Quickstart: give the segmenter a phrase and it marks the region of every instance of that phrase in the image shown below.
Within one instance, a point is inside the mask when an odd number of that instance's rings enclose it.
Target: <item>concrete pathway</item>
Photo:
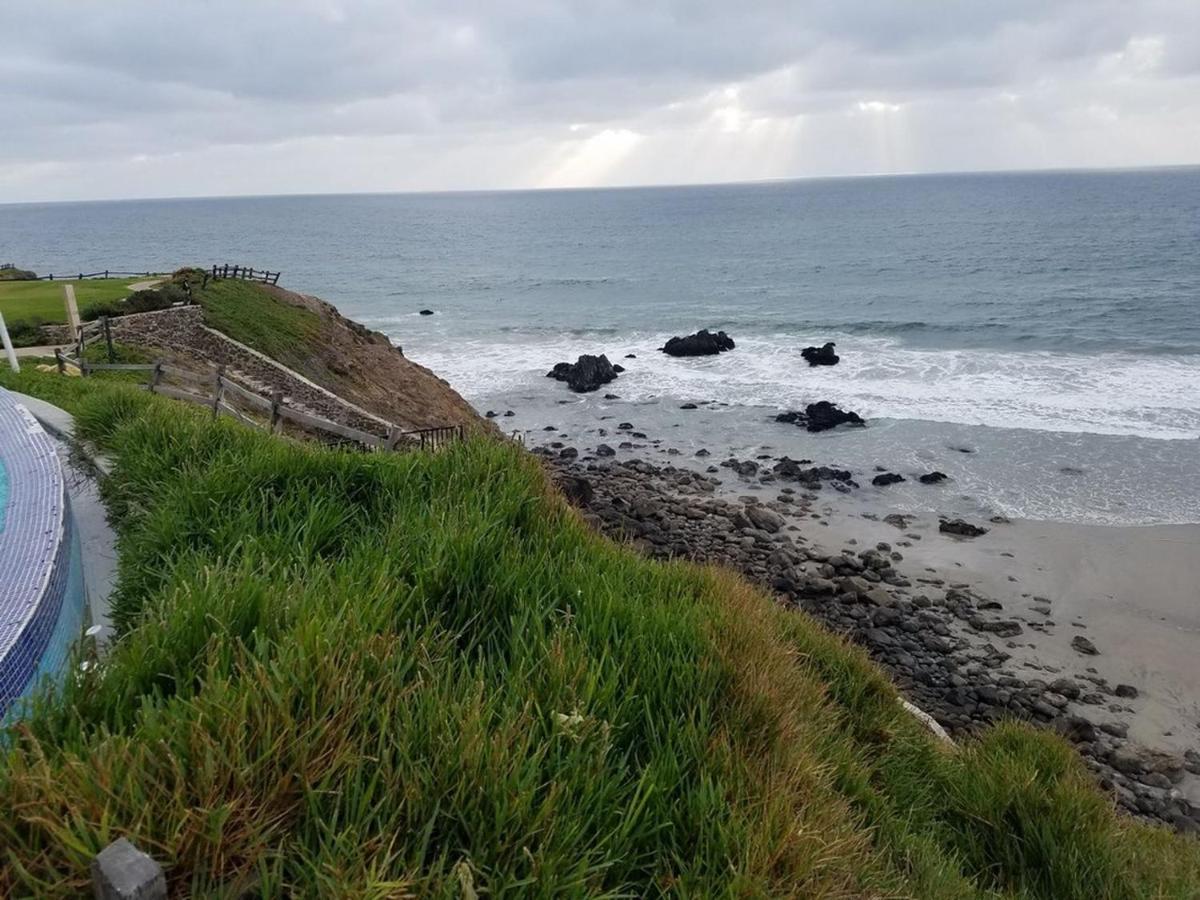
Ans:
[[[81,322],[77,305],[73,286],[67,283],[64,288],[68,317],[68,324],[70,325],[72,335],[77,336],[81,326]]]
[[[53,358],[55,349],[68,349],[70,345],[41,345],[43,346],[19,347],[15,348],[15,352],[18,358],[35,358],[42,357]]]
[[[166,278],[156,278],[132,283],[128,287],[131,293],[143,290],[147,290],[166,281]]]

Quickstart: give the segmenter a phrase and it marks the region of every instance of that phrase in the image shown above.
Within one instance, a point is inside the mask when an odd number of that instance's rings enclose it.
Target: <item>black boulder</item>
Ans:
[[[821,347],[806,347],[801,352],[801,356],[812,366],[832,366],[837,364],[841,358],[834,351],[835,346],[834,342],[827,342]]]
[[[618,378],[618,373],[605,355],[596,356],[586,354],[580,356],[575,364],[563,362],[556,364],[552,370],[547,373],[547,377],[566,382],[572,391],[581,392],[595,391],[602,385],[610,382]]]
[[[715,334],[711,333],[705,328],[694,334],[682,337],[676,336],[667,341],[662,350],[669,355],[679,357],[713,355],[734,349],[736,343],[723,331],[719,331]]]
[[[865,421],[855,412],[842,410],[834,404],[827,401],[821,401],[807,405],[803,412],[791,411],[777,415],[775,421],[800,426],[811,432],[818,432],[834,428],[843,424],[854,426],[865,426]]]

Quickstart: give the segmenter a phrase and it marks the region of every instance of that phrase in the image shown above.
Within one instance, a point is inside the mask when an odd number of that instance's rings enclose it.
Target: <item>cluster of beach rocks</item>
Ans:
[[[809,544],[802,523],[822,517],[814,508],[822,489],[851,490],[857,485],[850,471],[784,459],[767,466],[756,460],[728,460],[705,471],[616,457],[614,449],[602,443],[587,457],[558,441],[539,449],[567,497],[597,529],[656,558],[683,558],[726,565],[772,591],[783,604],[801,609],[863,646],[893,677],[901,689],[954,735],[1007,717],[1028,720],[1054,729],[1076,745],[1101,785],[1129,812],[1186,830],[1200,830],[1200,812],[1176,787],[1189,774],[1200,774],[1200,756],[1193,752],[1181,757],[1134,745],[1120,719],[1137,691],[1130,685],[1112,685],[1090,669],[1072,678],[1047,665],[1044,679],[1019,676],[1006,666],[1017,646],[1010,642],[1028,628],[1043,630],[1051,620],[1006,614],[1001,604],[926,571],[914,576],[903,571],[903,548],[921,535],[903,532],[909,523],[899,514],[884,518],[904,534],[894,542],[828,553]],[[725,495],[716,476],[723,468],[741,479],[778,490],[774,497]],[[1081,636],[1074,646],[1082,661],[1097,649]]]

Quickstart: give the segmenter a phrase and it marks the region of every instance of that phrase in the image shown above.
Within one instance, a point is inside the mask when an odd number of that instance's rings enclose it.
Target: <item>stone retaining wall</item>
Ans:
[[[113,339],[121,343],[162,349],[201,358],[215,365],[224,365],[231,376],[267,397],[275,390],[282,391],[287,405],[348,426],[379,435],[386,434],[389,423],[343,399],[266,356],[204,325],[202,307],[192,305],[114,318],[110,322]]]

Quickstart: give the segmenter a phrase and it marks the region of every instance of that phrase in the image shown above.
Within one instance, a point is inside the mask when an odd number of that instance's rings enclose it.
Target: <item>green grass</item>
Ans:
[[[86,315],[86,310],[94,304],[122,299],[129,294],[128,285],[145,280],[144,275],[132,278],[114,279],[91,279],[68,281],[17,281],[0,283],[0,310],[4,315],[7,322],[28,321],[51,324],[63,324],[67,319],[65,296],[63,286],[67,284],[73,285],[81,316]]]
[[[313,346],[320,340],[321,318],[312,311],[282,302],[257,283],[233,279],[211,281],[203,290],[193,289],[193,297],[203,307],[205,320],[210,326],[243,343],[303,372],[311,359]]]
[[[900,707],[891,684],[859,651],[723,572],[650,562],[594,534],[548,489],[538,465],[517,447],[480,439],[437,455],[344,453],[271,437],[117,383],[27,373],[0,380],[73,410],[80,431],[118,461],[103,489],[119,528],[119,581],[113,612],[122,636],[102,664],[41,701],[27,723],[11,729],[0,773],[0,896],[74,896],[86,890],[91,855],[124,834],[165,863],[173,891],[204,897],[736,896],[1101,898],[1195,896],[1200,885],[1198,844],[1118,817],[1091,785],[1078,757],[1059,739],[1011,724],[952,754],[939,747]]]

